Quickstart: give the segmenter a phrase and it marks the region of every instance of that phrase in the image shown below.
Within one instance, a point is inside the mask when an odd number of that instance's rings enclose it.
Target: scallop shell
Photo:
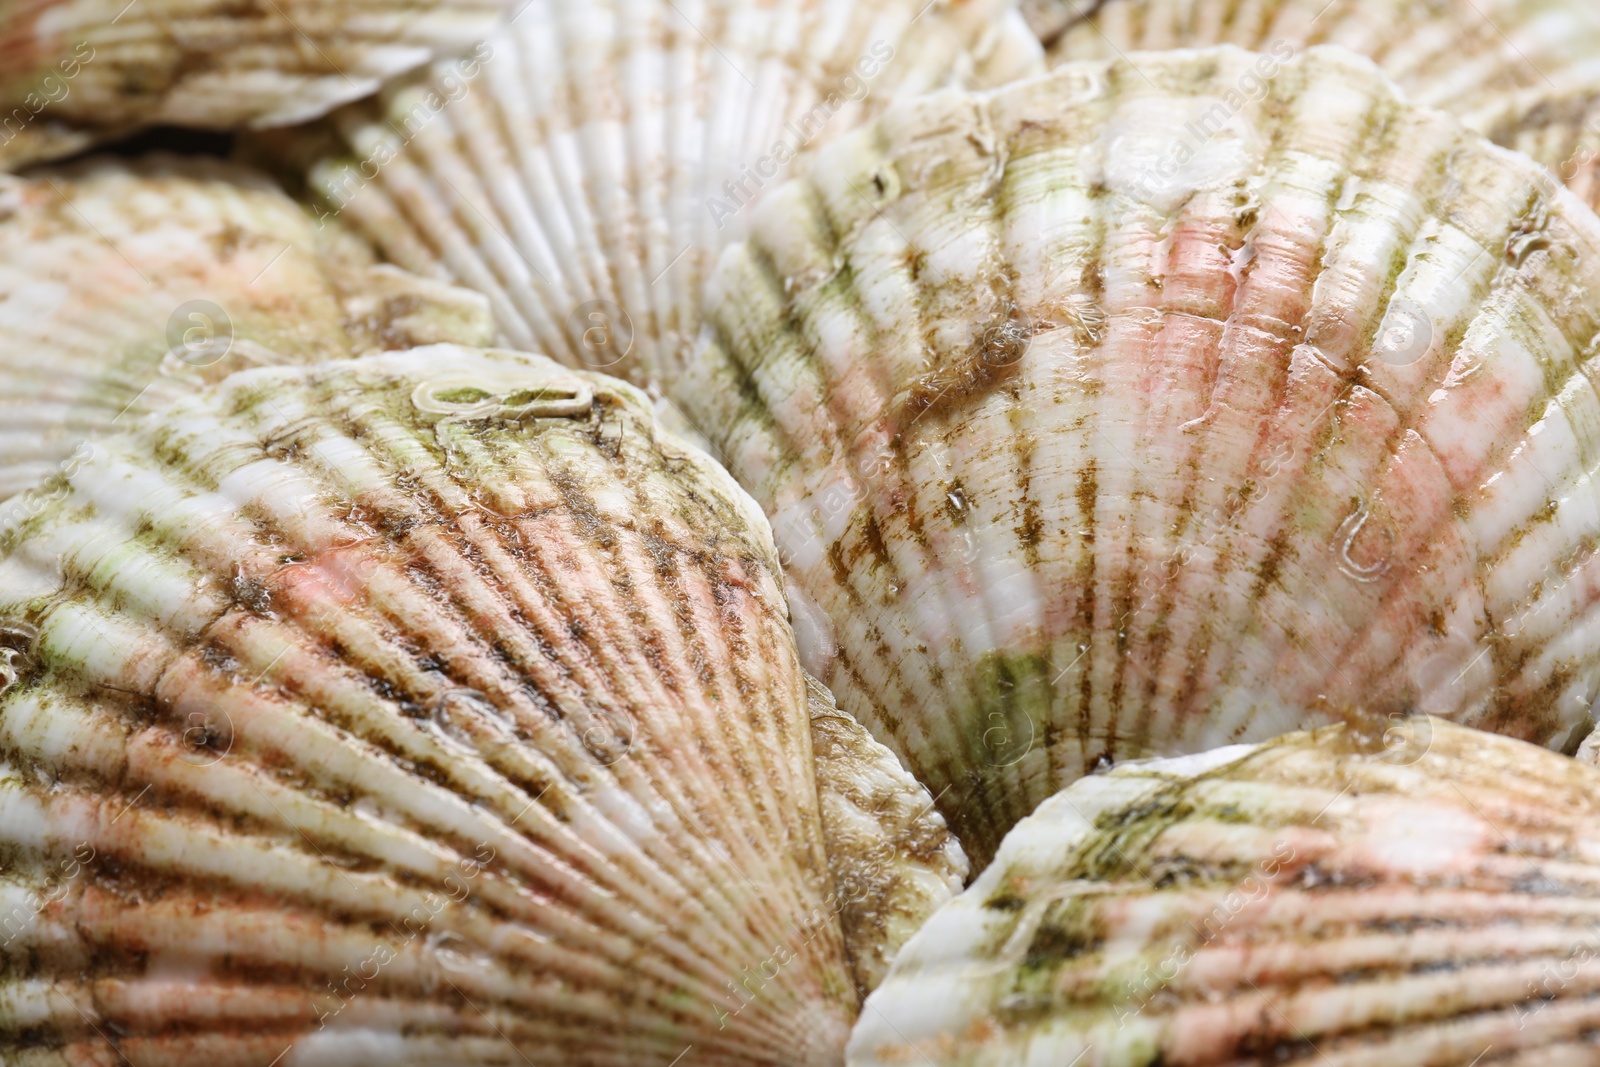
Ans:
[[[1040,801],[1105,760],[1192,752],[1347,718],[1417,709],[1559,747],[1578,743],[1600,687],[1600,499],[1591,473],[1600,457],[1600,408],[1592,379],[1600,312],[1600,222],[1534,163],[1488,144],[1441,113],[1405,104],[1373,66],[1343,49],[1315,49],[1291,64],[1227,48],[1077,65],[988,94],[945,93],[908,103],[824,151],[808,176],[771,193],[756,214],[749,243],[728,248],[708,291],[707,338],[673,393],[774,520],[807,667],[929,787],[970,856],[981,865],[1007,829]],[[1266,85],[1255,97],[1233,91],[1254,78]]]
[[[838,710],[828,689],[808,676],[812,737],[823,828],[834,888],[841,903],[840,917],[858,986],[863,996],[878,986],[897,952],[935,910],[961,890],[969,872],[967,857],[939,814],[930,795],[864,727]]]
[[[1258,51],[1287,53],[1323,43],[1348,47],[1375,60],[1415,101],[1449,110],[1498,143],[1527,152],[1551,168],[1593,206],[1600,206],[1600,6],[1586,0],[1270,0],[1257,3],[1220,3],[1215,0],[1110,0],[1090,6],[1062,0],[1033,0],[1024,7],[1034,27],[1049,44],[1052,62],[1114,58],[1130,51],[1231,44]]]
[[[540,358],[442,345],[353,361],[241,372],[125,432],[100,439],[47,498],[7,504],[0,581],[6,684],[0,703],[0,915],[7,934],[0,997],[0,1059],[9,1064],[267,1065],[654,1063],[837,1064],[857,1003],[823,844],[806,699],[769,532],[754,505],[719,467],[658,431],[643,395],[601,375],[577,375]]]
[[[1316,1064],[1320,1067],[1540,1067],[1594,1063],[1593,1031],[1600,1025],[1597,914],[1600,910],[1600,770],[1523,743],[1434,719],[1398,722],[1380,739],[1336,728],[1188,757],[1131,764],[1075,783],[1013,829],[993,863],[965,894],[936,914],[906,948],[861,1017],[850,1046],[851,1067],[915,1063],[954,1067],[1032,1063],[1101,1067]]]
[[[112,427],[242,367],[258,364],[319,361],[363,351],[445,341],[489,343],[493,324],[482,296],[373,264],[371,252],[327,228],[320,233],[297,205],[262,177],[240,167],[160,157],[137,163],[103,160],[19,178],[0,176],[0,369],[6,385],[0,406],[0,497],[10,496],[66,464],[86,435]]]
[[[1497,111],[1483,115],[1479,123],[1494,141],[1530,155],[1550,166],[1567,187],[1596,210],[1600,210],[1600,75],[1593,85],[1584,84],[1565,90],[1532,90],[1518,95]]]
[[[492,31],[506,5],[502,0],[339,0],[270,0],[265,4],[240,4],[222,0],[9,0],[0,12],[0,163],[10,166],[58,156],[147,125],[170,124],[215,129],[274,126],[307,121],[376,91],[385,80],[407,73],[441,56],[463,53]]]
[[[19,169],[36,162],[64,158],[93,147],[97,139],[90,133],[39,117],[21,128],[17,129],[14,122],[8,126],[4,118],[0,118],[0,173]]]
[[[989,84],[1042,67],[1038,45],[1009,0],[782,0],[756,5],[729,0],[676,3],[665,0],[530,0],[484,48],[490,54],[444,63],[335,115],[327,144],[301,141],[293,150],[308,159],[310,185],[327,213],[340,214],[395,262],[418,273],[457,281],[488,294],[506,341],[573,365],[649,381],[665,353],[692,342],[698,329],[701,292],[717,250],[741,231],[745,205],[783,177],[793,156],[860,123],[882,100],[956,79]]]

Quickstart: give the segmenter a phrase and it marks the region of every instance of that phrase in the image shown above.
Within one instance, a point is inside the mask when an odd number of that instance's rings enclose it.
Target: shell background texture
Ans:
[[[857,1004],[823,846],[806,701],[770,534],[754,505],[715,464],[656,430],[646,398],[620,383],[517,354],[435,346],[348,362],[242,372],[121,434],[105,436],[44,506],[8,518],[0,578],[7,683],[0,703],[3,977],[0,981],[0,1056],[9,1064],[262,1065],[517,1064],[526,1055],[571,1064],[668,1064],[692,1045],[696,1064],[836,1064]]]
[[[0,369],[6,385],[0,398],[0,497],[12,495],[71,463],[85,435],[112,428],[241,368],[262,364],[314,362],[365,351],[447,341],[484,344],[492,340],[492,321],[482,296],[372,263],[371,251],[331,228],[316,229],[300,207],[258,173],[213,161],[155,157],[137,163],[106,159],[20,177],[0,176]]]
[[[1101,760],[1196,751],[1350,717],[1422,710],[1562,748],[1581,741],[1600,682],[1600,493],[1600,415],[1591,362],[1600,325],[1600,224],[1532,162],[1489,145],[1441,113],[1406,104],[1371,64],[1339,49],[1315,49],[1290,64],[1228,48],[1080,64],[987,94],[948,92],[905,104],[823,151],[808,177],[775,190],[757,210],[750,241],[727,250],[709,291],[706,346],[687,364],[673,394],[775,521],[807,667],[929,787],[975,864],[984,864],[1008,827]],[[1254,98],[1233,90],[1255,79],[1268,87]]]
[[[1051,62],[1115,58],[1127,52],[1231,44],[1262,52],[1327,44],[1345,46],[1374,59],[1417,102],[1449,110],[1502,145],[1523,151],[1547,165],[1592,206],[1600,206],[1600,6],[1585,0],[1117,0],[1082,5],[1072,0],[1036,0],[1024,6],[1035,28],[1050,45]]]
[[[220,0],[4,0],[0,14],[0,165],[13,166],[62,155],[143,126],[162,123],[215,129],[303,122],[377,90],[381,83],[441,56],[464,52],[492,31],[505,6],[502,0],[278,0],[243,4]]]
[[[813,745],[824,834],[835,891],[842,904],[840,917],[857,982],[863,996],[878,986],[898,950],[938,907],[960,891],[970,870],[967,858],[925,789],[905,770],[890,750],[872,738],[864,727],[839,711],[827,689],[808,677]]]
[[[702,289],[718,249],[741,232],[745,206],[786,174],[792,157],[858,124],[886,100],[946,83],[991,84],[1042,66],[1038,45],[1009,0],[785,0],[756,4],[725,0],[665,4],[662,0],[530,0],[487,44],[488,55],[442,63],[332,117],[333,135],[273,151],[308,159],[310,188],[399,265],[488,293],[506,341],[571,364],[648,382],[666,354],[691,343],[698,332]]]
[[[1127,764],[1072,785],[1011,831],[992,866],[913,938],[864,1012],[850,1047],[851,1067],[927,1062],[941,1067],[1071,1063],[1086,1067],[1318,1064],[1324,1067],[1523,1067],[1593,1064],[1600,1006],[1593,960],[1600,946],[1595,917],[1600,908],[1600,770],[1520,742],[1434,720],[1400,722],[1380,739],[1337,728],[1182,758]]]

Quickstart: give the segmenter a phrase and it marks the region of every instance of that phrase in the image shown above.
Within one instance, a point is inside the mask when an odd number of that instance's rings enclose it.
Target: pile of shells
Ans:
[[[1600,11],[1588,0],[521,0],[213,3],[0,0],[0,1063],[22,1067],[714,1067],[1125,1067],[1311,1064],[1470,1067],[1600,1064],[1600,215]]]

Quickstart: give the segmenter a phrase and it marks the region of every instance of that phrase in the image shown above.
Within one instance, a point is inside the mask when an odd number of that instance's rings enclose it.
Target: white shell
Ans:
[[[789,172],[789,160],[856,125],[888,99],[954,80],[987,84],[1042,67],[1038,46],[1009,0],[779,0],[755,5],[732,0],[530,0],[477,54],[435,67],[333,117],[339,138],[309,177],[327,212],[340,214],[394,261],[418,273],[448,278],[488,293],[506,341],[574,365],[647,381],[668,353],[692,342],[698,330],[701,291],[718,249],[741,232],[747,204]]]
[[[1133,51],[1231,44],[1263,52],[1286,53],[1314,45],[1342,45],[1374,59],[1416,102],[1449,110],[1502,145],[1525,151],[1548,166],[1592,206],[1600,206],[1600,6],[1588,0],[1263,0],[1246,4],[1223,0],[1115,0],[1089,5],[1070,0],[1032,0],[1024,6],[1038,33],[1049,42],[1052,63],[1115,58]]]
[[[8,496],[61,469],[88,435],[126,423],[235,370],[259,364],[318,361],[364,351],[446,341],[485,344],[493,338],[488,306],[480,295],[373,264],[370,251],[328,226],[319,230],[291,199],[250,170],[208,161],[159,157],[136,163],[106,160],[0,179],[0,435],[0,497]]]
[[[9,502],[0,547],[0,774],[1,1058],[8,1064],[266,1067],[510,1064],[668,1064],[836,1064],[857,1004],[827,859],[812,765],[810,717],[769,532],[752,502],[709,460],[658,430],[641,393],[600,375],[577,375],[540,358],[442,345],[348,362],[241,372],[122,433],[104,436],[46,493]]]
[[[1441,113],[1405,104],[1372,64],[1340,49],[1314,49],[1292,63],[1227,48],[1077,65],[987,94],[942,93],[903,105],[824,150],[806,178],[775,190],[757,210],[750,241],[726,250],[708,295],[707,340],[670,392],[774,519],[807,667],[931,789],[970,856],[984,863],[1008,826],[1101,760],[1196,751],[1362,714],[1421,710],[1555,746],[1577,745],[1600,687],[1600,402],[1592,381],[1600,327],[1600,222],[1533,162],[1490,145]]]
[[[1600,883],[1600,770],[1526,744],[1432,719],[1397,722],[1379,737],[1337,728],[1183,758],[1135,763],[1077,782],[1012,829],[993,863],[962,896],[936,914],[903,950],[885,984],[868,1002],[850,1042],[850,1067],[1015,1067],[1020,1064],[1085,1067],[1300,1065],[1323,1067],[1572,1067],[1596,1062]]]

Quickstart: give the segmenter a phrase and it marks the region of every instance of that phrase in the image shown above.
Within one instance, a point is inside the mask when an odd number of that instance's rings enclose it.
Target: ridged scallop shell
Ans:
[[[1316,1064],[1320,1067],[1550,1067],[1595,1063],[1600,951],[1600,770],[1527,744],[1435,720],[1397,722],[1380,738],[1336,728],[1182,758],[1129,764],[1072,785],[1010,831],[994,862],[965,894],[936,914],[902,952],[888,979],[864,1010],[850,1046],[851,1067],[917,1063],[943,1067],[1032,1064],[1120,1067]]]
[[[57,470],[86,436],[127,422],[232,371],[257,364],[319,361],[361,352],[445,341],[485,344],[492,340],[492,321],[482,296],[372,263],[371,253],[327,226],[320,233],[300,207],[262,177],[239,166],[159,157],[137,163],[103,160],[21,178],[0,176],[0,456],[0,497],[9,496]]]
[[[7,505],[0,580],[6,686],[0,704],[3,977],[0,981],[0,1058],[9,1064],[306,1065],[655,1063],[836,1064],[857,1004],[823,845],[807,702],[769,532],[754,505],[718,466],[657,430],[644,397],[618,382],[519,354],[435,346],[341,363],[244,371],[121,434],[104,437],[39,506]]]
[[[1565,185],[1596,210],[1600,210],[1600,74],[1596,74],[1594,85],[1584,84],[1566,90],[1531,90],[1515,97],[1503,107],[1479,117],[1478,122],[1491,139],[1548,164]],[[1595,54],[1600,56],[1600,33],[1596,34]]]
[[[1049,49],[1052,63],[1121,57],[1125,52],[1230,44],[1267,53],[1324,44],[1345,46],[1374,59],[1415,101],[1449,110],[1500,144],[1524,151],[1548,166],[1593,206],[1600,206],[1600,6],[1588,0],[1262,0],[1109,0],[1091,5],[1067,0],[1032,0],[1023,7]]]
[[[775,190],[758,209],[749,242],[728,248],[708,291],[707,338],[672,394],[773,518],[808,668],[930,788],[973,861],[983,863],[1008,827],[1099,761],[1196,751],[1346,718],[1418,709],[1556,746],[1578,743],[1600,686],[1600,495],[1591,476],[1600,454],[1593,357],[1600,320],[1600,223],[1534,163],[1488,144],[1441,113],[1405,104],[1371,64],[1341,49],[1318,49],[1289,64],[1228,48],[1078,65],[988,94],[945,93],[908,103],[823,151],[808,177]],[[1233,91],[1252,78],[1267,85],[1255,98]]]
[[[823,830],[835,890],[842,905],[840,916],[854,973],[863,996],[878,986],[898,950],[936,909],[960,891],[970,870],[967,857],[939,814],[930,795],[864,727],[838,710],[828,689],[808,676],[812,736]]]
[[[10,136],[0,135],[0,171],[9,172],[36,162],[61,159],[92,147],[98,139],[92,133],[40,118],[35,119],[19,129],[14,126],[4,128],[4,119],[0,117],[0,125]]]
[[[0,10],[0,165],[11,166],[61,155],[149,124],[170,124],[215,129],[276,126],[311,120],[342,104],[372,94],[385,81],[442,57],[465,52],[492,31],[506,5],[502,0],[271,0],[261,5],[219,0],[9,0]]]
[[[302,156],[332,155],[310,166],[309,181],[325,212],[339,213],[395,262],[416,272],[455,280],[489,295],[506,341],[573,365],[648,381],[666,353],[692,342],[698,330],[701,294],[718,249],[741,232],[745,205],[785,176],[788,159],[858,124],[885,100],[950,81],[990,84],[1042,67],[1039,47],[1009,0],[780,0],[754,5],[733,0],[591,0],[530,0],[485,46],[490,55],[443,63],[333,117],[329,145],[300,144]]]

